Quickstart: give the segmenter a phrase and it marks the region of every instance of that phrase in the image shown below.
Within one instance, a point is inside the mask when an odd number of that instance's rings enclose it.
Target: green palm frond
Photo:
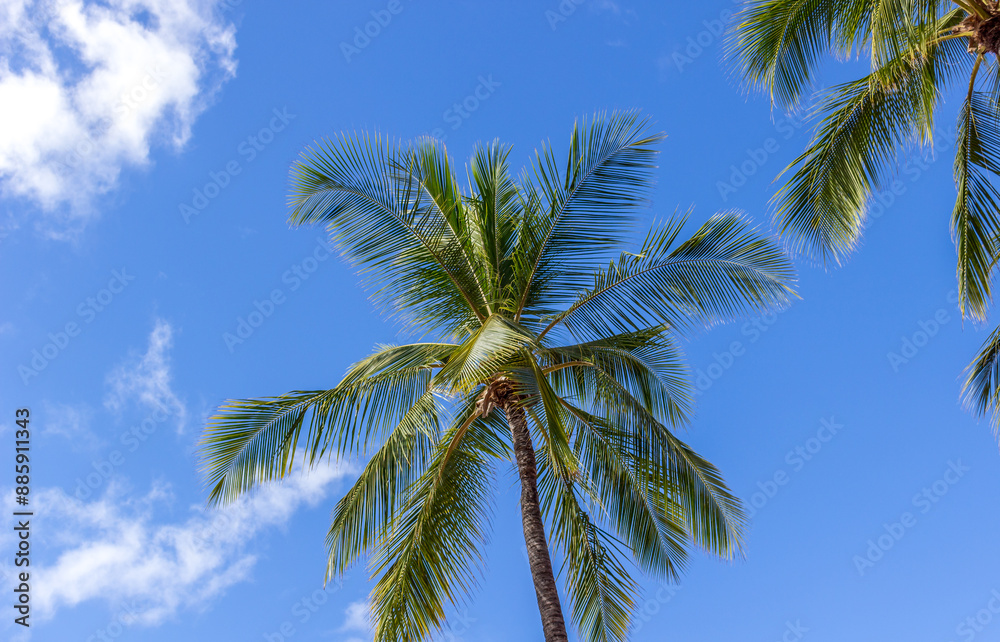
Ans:
[[[729,55],[737,60],[747,81],[755,89],[768,92],[772,103],[789,109],[797,105],[805,91],[810,88],[819,58],[830,48],[836,31],[838,9],[834,0],[767,0],[748,4],[737,16],[736,37],[729,42]],[[867,3],[862,0],[850,0],[851,9]]]
[[[292,168],[293,187],[290,222],[295,225],[324,223],[348,259],[355,265],[378,276],[376,298],[396,313],[411,315],[412,323],[453,332],[486,317],[484,302],[460,235],[449,218],[458,215],[453,209],[442,213],[441,208],[449,209],[447,193],[450,179],[438,174],[428,179],[428,173],[449,171],[435,162],[441,160],[427,146],[415,151],[377,137],[345,137],[323,142],[307,150]],[[439,189],[427,188],[435,180]]]
[[[1000,438],[1000,382],[1000,326],[989,335],[976,357],[967,367],[965,371],[966,378],[963,389],[965,405],[981,416],[992,413],[992,423],[994,435]]]
[[[991,282],[998,255],[1000,196],[990,176],[1000,174],[1000,126],[997,114],[997,104],[991,101],[989,94],[973,91],[970,84],[970,92],[961,112],[955,163],[955,177],[958,195],[952,217],[953,234],[958,253],[957,277],[960,310],[977,320],[985,320],[988,306],[992,298]]]
[[[740,214],[716,214],[688,240],[673,249],[672,242],[676,236],[678,223],[670,222],[653,229],[638,254],[624,253],[618,261],[595,274],[593,287],[580,295],[575,303],[549,324],[542,334],[559,324],[566,326],[574,336],[607,336],[665,324],[676,329],[690,328],[693,324],[710,325],[754,311],[787,305],[793,293],[789,286],[794,279],[794,271],[788,259],[773,241],[755,232]]]
[[[484,562],[483,552],[490,520],[489,492],[492,480],[492,457],[488,452],[492,441],[487,424],[477,421],[471,416],[458,418],[459,422],[445,433],[429,466],[408,491],[405,503],[395,517],[392,529],[380,543],[372,563],[373,573],[378,576],[372,595],[376,642],[400,642],[424,639],[441,628],[447,607],[457,604],[477,586],[477,572]]]
[[[337,387],[323,391],[295,391],[279,397],[230,401],[223,405],[207,427],[201,443],[202,454],[210,485],[210,501],[220,503],[233,501],[256,485],[284,477],[292,468],[303,427],[307,430],[303,443],[307,460],[311,464],[328,452],[339,456],[362,452],[370,441],[396,425],[429,389],[433,367],[438,366],[456,347],[448,344],[429,343],[385,347],[352,367]]]
[[[573,619],[580,632],[580,638],[589,642],[624,642],[627,638],[632,613],[635,609],[639,588],[620,559],[622,546],[613,536],[596,525],[578,501],[571,484],[557,484],[558,494],[552,520],[553,545],[563,552],[567,591],[570,595]]]
[[[282,478],[292,469],[298,440],[307,414],[312,408],[329,401],[336,395],[331,391],[293,392],[280,397],[229,401],[221,407],[207,428],[201,444],[210,486],[209,502],[222,504],[232,502],[259,484]]]
[[[594,522],[579,501],[577,493],[581,491],[586,500],[601,512],[606,512],[605,502],[611,502],[616,509],[620,501],[615,495],[604,497],[582,469],[576,452],[591,457],[585,449],[569,446],[570,424],[575,424],[574,413],[581,413],[556,396],[536,363],[532,372],[537,397],[529,396],[528,400],[539,399],[529,412],[535,423],[542,447],[538,451],[539,476],[538,483],[543,515],[550,524],[551,545],[562,552],[566,591],[571,596],[572,616],[584,640],[625,640],[638,588],[619,557],[631,553],[628,547]],[[635,532],[628,532],[628,537],[635,538]]]
[[[695,544],[709,552],[726,559],[741,555],[743,550],[743,534],[746,528],[747,520],[740,501],[727,487],[718,469],[695,453],[652,415],[618,382],[598,368],[585,369],[591,379],[593,414],[602,417],[607,424],[627,432],[631,437],[630,455],[637,464],[654,466],[646,470],[651,480],[659,483],[660,491],[668,494],[679,505],[686,524],[685,530]]]
[[[652,134],[647,131],[647,121],[632,111],[596,116],[593,120],[577,123],[571,136],[569,154],[563,169],[548,146],[537,157],[534,179],[536,192],[543,208],[535,224],[521,229],[525,240],[518,278],[520,299],[515,318],[538,315],[537,307],[546,305],[546,296],[561,295],[560,291],[580,276],[589,272],[595,258],[619,245],[627,236],[637,207],[645,203],[651,186],[656,152],[652,146],[663,138],[663,134]]]
[[[570,445],[571,436],[567,414],[558,395],[551,385],[543,370],[532,356],[528,355],[529,368],[524,369],[530,373],[532,387],[526,390],[524,386],[515,386],[520,394],[521,403],[528,406],[540,434],[543,451],[547,465],[542,466],[543,470],[550,469],[559,483],[571,482],[577,476],[579,465],[577,458]],[[548,512],[543,498],[543,513]]]
[[[327,538],[329,553],[326,580],[342,575],[362,555],[370,553],[382,536],[390,530],[394,520],[406,499],[410,486],[425,470],[440,432],[441,410],[433,392],[429,390],[415,403],[388,437],[382,447],[370,458],[356,482],[336,505]]]
[[[687,422],[692,415],[694,403],[693,388],[681,347],[666,325],[660,325],[642,330],[624,333],[582,344],[549,349],[549,354],[554,356],[550,377],[559,394],[575,397],[586,395],[576,363],[583,361],[579,368],[591,363],[607,373],[629,391],[653,415],[668,425],[679,425]]]
[[[694,543],[706,551],[725,559],[744,556],[744,536],[748,523],[748,519],[740,501],[728,488],[719,469],[699,455],[661,424],[652,436],[661,442],[649,445],[650,454],[658,452],[662,455],[662,462],[667,471],[664,489],[680,507],[687,526],[686,531]]]
[[[887,65],[903,51],[923,48],[944,30],[942,22],[960,15],[960,11],[939,0],[764,0],[747,3],[736,18],[736,26],[727,43],[727,57],[734,61],[748,85],[754,90],[766,92],[772,104],[791,111],[801,104],[812,87],[821,58],[830,51],[842,59],[851,59],[867,49],[874,69]]]
[[[533,336],[511,320],[499,315],[492,315],[458,347],[454,351],[435,379],[436,384],[463,392],[467,392],[483,384],[487,383],[491,376],[511,365],[511,358],[520,353],[523,347],[534,344],[535,340]]]
[[[692,539],[682,518],[682,506],[675,502],[671,494],[664,491],[668,471],[659,469],[659,461],[642,461],[637,459],[633,435],[616,427],[605,420],[568,403],[562,402],[575,421],[577,438],[575,445],[586,477],[600,503],[603,515],[620,540],[625,543],[636,563],[646,572],[665,579],[676,580],[686,564],[686,543]]]
[[[469,198],[469,207],[476,209],[471,214],[470,228],[474,237],[473,248],[477,254],[480,279],[488,294],[488,301],[494,310],[511,314],[516,303],[516,288],[513,256],[517,238],[521,192],[510,174],[507,162],[510,148],[495,142],[489,145],[479,145],[474,149],[472,162],[469,169],[473,196]]]
[[[824,261],[829,260],[839,263],[855,249],[865,224],[869,202],[875,192],[885,187],[899,154],[919,141],[930,137],[933,124],[933,110],[950,75],[948,71],[965,49],[958,40],[948,40],[930,48],[927,53],[912,51],[866,77],[840,85],[831,90],[820,106],[825,115],[809,147],[785,169],[794,173],[776,195],[775,223],[797,251]]]

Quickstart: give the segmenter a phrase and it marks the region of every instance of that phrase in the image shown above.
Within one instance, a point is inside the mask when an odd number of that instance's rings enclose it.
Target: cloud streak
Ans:
[[[110,389],[104,400],[105,407],[115,412],[120,412],[132,402],[151,412],[161,411],[167,415],[176,417],[178,433],[183,430],[187,414],[186,407],[171,387],[170,350],[173,345],[173,328],[168,322],[158,319],[150,335],[146,353],[140,357],[130,359],[114,368],[107,376],[107,384]]]
[[[283,525],[304,505],[313,506],[325,497],[335,482],[351,471],[345,466],[324,466],[287,478],[283,483],[267,485],[257,493],[223,509],[207,511],[193,506],[188,518],[178,523],[154,523],[155,509],[173,499],[169,487],[156,484],[143,498],[127,498],[119,485],[112,484],[102,498],[89,502],[76,499],[57,488],[40,491],[37,504],[48,508],[38,518],[38,531],[49,533],[46,549],[60,551],[52,564],[37,564],[34,598],[40,618],[51,619],[60,608],[103,599],[112,610],[129,603],[130,624],[154,626],[184,609],[200,609],[238,582],[248,580],[257,558],[245,546],[260,532]]]

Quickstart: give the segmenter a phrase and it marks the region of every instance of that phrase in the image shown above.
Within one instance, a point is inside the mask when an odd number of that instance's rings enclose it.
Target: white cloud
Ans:
[[[151,146],[162,142],[179,150],[191,136],[191,126],[223,82],[235,74],[235,28],[224,19],[217,0],[6,0],[0,4],[0,186],[5,194],[26,198],[52,213],[59,211],[62,225],[82,222],[91,214],[93,198],[114,188],[123,167],[147,165]],[[51,227],[48,231],[57,236],[60,230]]]
[[[352,602],[345,610],[345,623],[341,626],[340,631],[356,631],[367,634],[372,634],[372,628],[371,624],[372,620],[371,609],[367,600],[363,601]]]
[[[136,500],[125,496],[120,485],[112,484],[101,499],[89,502],[77,500],[59,489],[46,489],[39,493],[37,505],[47,507],[37,518],[37,532],[46,533],[45,551],[61,550],[55,562],[47,565],[32,560],[36,578],[32,597],[41,618],[52,618],[59,609],[94,600],[104,600],[113,611],[127,605],[130,624],[156,625],[184,609],[198,609],[236,583],[248,579],[257,558],[246,550],[246,544],[264,529],[284,525],[301,505],[315,505],[328,494],[331,484],[351,471],[345,466],[324,466],[287,478],[283,483],[264,486],[259,492],[224,509],[207,511],[193,506],[191,515],[182,523],[154,524],[154,508],[171,500],[170,488],[155,485],[147,495]]]
[[[140,357],[133,357],[115,368],[107,377],[107,383],[111,390],[105,398],[105,406],[112,411],[121,412],[131,401],[151,412],[164,413],[177,418],[177,431],[182,432],[186,419],[187,409],[172,389],[169,352],[173,341],[173,330],[171,324],[158,319],[150,336],[146,353]]]
[[[69,440],[74,450],[91,449],[100,445],[100,441],[90,429],[91,410],[85,405],[57,404],[45,402],[42,417],[42,434],[60,436]]]

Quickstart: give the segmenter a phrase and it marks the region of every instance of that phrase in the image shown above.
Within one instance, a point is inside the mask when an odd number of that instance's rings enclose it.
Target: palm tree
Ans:
[[[891,186],[898,157],[910,149],[932,143],[935,112],[956,83],[963,102],[958,119],[954,171],[958,196],[950,219],[958,256],[957,273],[959,306],[963,316],[984,322],[992,295],[992,279],[1000,254],[1000,193],[993,181],[1000,171],[1000,6],[994,0],[905,0],[894,2],[867,0],[754,0],[739,15],[729,49],[749,87],[767,92],[773,105],[790,112],[806,107],[819,63],[826,52],[844,60],[864,56],[870,63],[869,75],[828,88],[815,102],[822,118],[807,149],[784,171],[793,174],[775,196],[775,223],[795,248],[817,259],[839,263],[857,247],[874,194]],[[995,429],[1000,425],[1000,327],[993,332],[966,371],[965,401],[981,415],[992,409]]]
[[[491,493],[498,468],[513,461],[520,479],[521,515],[528,558],[547,642],[568,640],[547,539],[560,552],[574,621],[586,640],[624,640],[638,587],[627,568],[628,556],[643,570],[671,580],[682,569],[689,544],[726,559],[741,553],[744,512],[716,469],[675,436],[673,429],[692,415],[692,390],[677,338],[746,310],[762,310],[788,303],[794,272],[776,244],[756,234],[739,214],[717,214],[684,243],[676,243],[683,218],[656,223],[636,252],[620,251],[651,185],[655,144],[660,140],[635,113],[613,114],[576,125],[565,165],[546,147],[536,155],[534,173],[515,181],[506,166],[509,149],[496,143],[477,146],[468,167],[469,185],[463,192],[442,144],[429,139],[403,146],[376,136],[343,136],[309,149],[293,167],[292,225],[323,223],[349,259],[368,277],[378,304],[433,341],[379,347],[331,389],[228,402],[210,423],[202,445],[213,503],[233,501],[257,485],[286,476],[298,457],[313,466],[324,455],[338,458],[369,457],[359,478],[336,505],[328,535],[327,580],[367,556],[375,582],[371,598],[376,641],[421,640],[442,627],[447,613],[477,585],[491,518]]]

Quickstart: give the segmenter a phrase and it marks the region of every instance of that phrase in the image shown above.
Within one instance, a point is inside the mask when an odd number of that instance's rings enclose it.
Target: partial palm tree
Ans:
[[[506,164],[510,149],[497,143],[477,146],[467,167],[468,185],[463,189],[443,145],[431,138],[404,145],[376,136],[342,136],[309,149],[293,167],[292,225],[324,224],[347,258],[367,276],[377,302],[427,341],[378,347],[329,390],[295,391],[277,397],[227,402],[208,426],[202,445],[213,503],[231,502],[256,486],[287,476],[297,458],[312,466],[323,457],[367,459],[358,479],[335,506],[328,535],[328,580],[366,557],[375,582],[370,600],[376,641],[424,640],[444,625],[446,615],[474,590],[483,568],[497,475],[516,467],[526,551],[547,642],[568,640],[549,545],[558,551],[573,619],[586,641],[625,640],[639,589],[629,564],[664,579],[676,579],[692,544],[724,559],[741,554],[745,512],[716,469],[674,434],[692,416],[693,392],[678,340],[686,334],[742,313],[783,307],[792,296],[793,269],[776,243],[756,233],[738,213],[716,214],[684,242],[677,242],[683,217],[655,223],[639,246],[624,252],[651,186],[656,144],[660,139],[636,113],[617,113],[577,123],[562,163],[547,146],[536,154],[535,169],[514,180]]]
[[[904,0],[889,2],[873,0],[754,0],[738,16],[730,51],[750,87],[767,92],[773,105],[790,112],[809,108],[817,67],[826,53],[842,60],[866,59],[871,73],[861,78],[825,89],[815,101],[816,112],[823,116],[807,149],[784,171],[792,174],[775,197],[777,226],[796,248],[818,259],[839,263],[854,250],[863,231],[874,194],[890,187],[901,155],[932,142],[935,113],[952,90],[963,100],[958,120],[954,170],[958,196],[950,218],[957,251],[958,300],[962,316],[984,322],[993,293],[992,281],[1000,254],[1000,195],[994,182],[1000,170],[1000,6],[993,0]],[[1000,328],[993,332],[966,371],[965,400],[980,415],[993,411],[995,431],[1000,424]]]

